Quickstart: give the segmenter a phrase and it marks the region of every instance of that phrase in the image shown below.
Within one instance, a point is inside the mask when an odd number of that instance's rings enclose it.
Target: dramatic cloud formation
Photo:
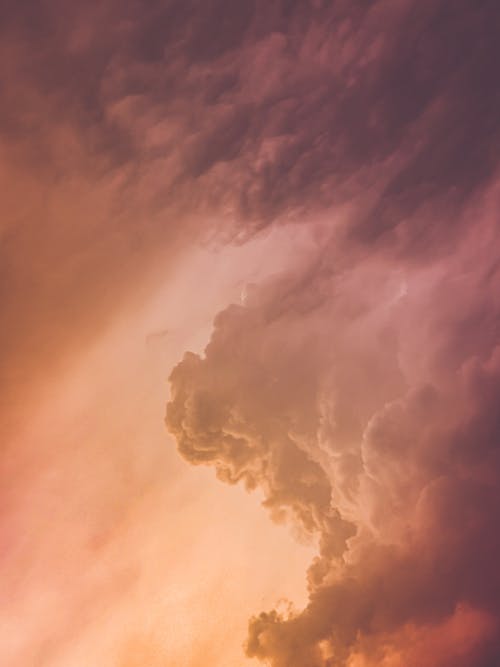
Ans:
[[[291,524],[297,540],[314,545],[318,552],[307,573],[309,599],[302,611],[274,609],[250,619],[246,655],[277,667],[495,667],[500,661],[499,500],[500,288],[498,245],[500,114],[497,74],[500,11],[497,0],[151,0],[5,2],[0,6],[0,275],[0,431],[6,444],[1,469],[8,525],[29,526],[30,510],[21,498],[31,487],[40,499],[38,525],[49,525],[50,464],[60,472],[63,506],[70,496],[68,448],[81,452],[89,472],[71,505],[77,515],[92,496],[93,517],[112,517],[123,497],[161,480],[162,449],[134,450],[131,436],[114,430],[130,421],[144,442],[162,441],[151,421],[151,373],[131,340],[141,329],[141,303],[190,270],[197,278],[164,301],[165,316],[152,318],[162,338],[148,338],[168,372],[182,349],[199,349],[216,311],[212,336],[203,354],[188,352],[172,371],[167,423],[185,460],[214,467],[220,480],[258,490],[274,522]],[[137,585],[126,560],[101,568],[96,555],[96,580],[112,582],[94,608],[123,605],[121,569],[129,587]],[[124,664],[173,658],[165,646],[151,648],[139,627],[116,658]],[[67,608],[41,659],[49,666],[78,623]],[[136,491],[117,488],[110,461],[133,467],[134,456],[151,467],[135,478]],[[199,667],[205,655],[223,666],[235,660],[206,650],[206,633],[181,664]],[[197,256],[200,246],[219,252],[220,293],[207,283],[211,270]],[[39,581],[58,581],[55,541],[36,569]],[[133,529],[120,537],[101,536],[111,553],[136,554]],[[153,499],[141,516],[148,541],[162,522]],[[12,583],[20,581],[17,563],[26,562],[14,550],[0,565]],[[289,572],[284,549],[270,549],[268,573]],[[75,573],[88,560],[86,537],[75,537]],[[5,653],[10,664],[38,659],[36,641],[21,654]],[[93,596],[79,593],[72,609],[94,609]],[[169,511],[197,527],[186,505]],[[106,419],[92,383],[105,386]],[[66,534],[66,517],[55,516],[54,536]],[[241,249],[267,243],[243,256],[241,271],[235,268]],[[255,279],[235,300],[235,283]],[[219,556],[214,552],[207,560],[213,578]],[[253,600],[246,581],[236,595]],[[26,598],[12,594],[17,610]]]
[[[123,299],[123,268],[140,283],[158,263],[172,262],[181,232],[188,238],[243,238],[279,219],[305,220],[336,205],[355,207],[359,216],[348,233],[374,243],[382,237],[410,255],[430,252],[453,243],[460,226],[444,223],[443,209],[456,212],[493,173],[497,153],[499,102],[494,83],[498,10],[495,1],[380,0],[376,2],[204,2],[100,3],[66,3],[50,0],[22,7],[9,1],[0,9],[3,99],[0,125],[6,198],[2,201],[3,349],[8,373],[18,373],[25,357],[45,359],[75,338],[64,322],[68,311],[78,320],[79,339],[94,332]],[[19,321],[14,337],[8,322]],[[198,219],[198,234],[191,226]]]
[[[498,231],[494,214],[498,206],[498,190],[491,191],[476,210],[466,210],[465,217],[475,216],[473,237],[466,235],[451,257],[415,265],[375,251],[360,264],[336,270],[344,261],[330,248],[328,263],[312,256],[312,265],[250,291],[246,305],[231,306],[216,318],[214,333],[203,357],[188,353],[171,375],[173,393],[166,420],[177,439],[181,453],[191,462],[215,465],[219,479],[265,490],[265,504],[277,520],[290,515],[304,532],[319,536],[319,556],[309,570],[310,603],[302,613],[285,619],[272,611],[251,621],[247,652],[279,666],[328,665],[493,665],[499,656],[500,586],[497,566],[500,548],[495,529],[500,504],[498,399],[500,388],[498,335],[500,279],[493,242]],[[463,647],[437,627],[453,624],[468,628],[472,635]],[[425,653],[427,636],[437,635],[431,654]]]
[[[280,205],[310,227],[312,246],[304,251],[304,265],[250,290],[244,304],[231,306],[217,316],[211,341],[202,356],[188,353],[171,375],[172,394],[166,420],[183,456],[193,464],[213,464],[221,480],[264,489],[264,504],[277,521],[290,517],[300,532],[318,537],[320,552],[309,571],[310,602],[303,611],[284,615],[271,610],[250,621],[247,653],[277,667],[404,665],[491,667],[500,660],[499,541],[496,535],[500,494],[498,399],[500,391],[498,236],[498,96],[490,71],[496,44],[489,26],[498,25],[498,10],[490,3],[439,3],[381,2],[364,5],[327,4],[310,11],[295,7],[286,29],[257,43],[264,73],[257,97],[273,92],[274,103],[259,110],[256,122],[279,117],[288,129],[278,131],[264,176],[252,175],[255,198],[240,197],[239,215],[276,219]],[[245,165],[254,164],[243,148],[240,158]],[[255,52],[251,68],[260,62]]]

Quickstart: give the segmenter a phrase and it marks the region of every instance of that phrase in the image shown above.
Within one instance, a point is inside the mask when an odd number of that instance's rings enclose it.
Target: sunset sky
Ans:
[[[0,666],[14,667],[500,667],[500,3],[489,0],[2,0],[0,15]]]

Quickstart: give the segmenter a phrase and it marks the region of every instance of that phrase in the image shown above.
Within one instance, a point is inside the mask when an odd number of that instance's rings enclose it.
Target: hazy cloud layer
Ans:
[[[410,256],[452,247],[460,226],[446,222],[472,196],[493,173],[497,153],[499,102],[495,81],[498,11],[496,2],[387,0],[375,2],[227,2],[103,2],[69,3],[47,0],[36,4],[3,3],[0,18],[2,108],[0,112],[0,129],[5,197],[2,202],[2,298],[4,318],[2,342],[8,374],[18,373],[24,357],[49,359],[54,345],[61,351],[77,335],[68,320],[74,320],[80,337],[95,330],[123,300],[124,269],[140,283],[153,264],[177,253],[179,233],[197,218],[198,233],[189,225],[188,238],[243,238],[279,219],[305,220],[344,204],[358,213],[347,234],[370,243],[389,243]]]
[[[271,610],[251,620],[246,652],[279,667],[421,667],[493,667],[499,661],[499,505],[498,405],[499,387],[498,166],[500,101],[497,82],[499,11],[497,0],[263,1],[66,2],[46,0],[36,3],[3,2],[0,12],[0,175],[4,184],[0,212],[1,329],[0,337],[4,424],[24,416],[24,391],[146,292],[157,272],[165,273],[196,243],[241,243],[276,224],[291,223],[310,231],[301,264],[259,286],[250,286],[244,301],[219,313],[204,357],[188,353],[173,372],[167,422],[184,457],[193,463],[214,465],[221,480],[263,490],[264,503],[276,521],[289,520],[301,536],[318,539],[318,556],[309,569],[310,604],[288,617]],[[10,408],[22,393],[21,412]]]

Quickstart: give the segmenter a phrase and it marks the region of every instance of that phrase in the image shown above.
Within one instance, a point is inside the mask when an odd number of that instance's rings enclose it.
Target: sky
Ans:
[[[500,9],[496,0],[130,0],[4,1],[0,8],[0,559],[0,664],[16,667],[482,667],[500,665],[500,266],[500,99],[498,81]]]

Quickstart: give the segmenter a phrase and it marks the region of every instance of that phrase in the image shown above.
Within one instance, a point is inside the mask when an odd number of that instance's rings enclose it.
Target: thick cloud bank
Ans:
[[[497,230],[493,221],[499,194],[492,190],[477,209],[465,213],[475,217],[473,237],[466,236],[451,257],[415,265],[376,253],[337,271],[333,246],[327,263],[317,261],[250,291],[246,304],[231,306],[217,316],[212,337],[202,358],[189,352],[171,374],[172,396],[166,422],[177,439],[180,452],[190,463],[214,465],[220,480],[263,489],[265,505],[276,520],[291,519],[301,532],[319,537],[319,554],[309,571],[310,603],[304,611],[285,618],[271,611],[251,620],[247,654],[269,660],[273,666],[336,665],[494,666],[500,655],[500,596],[499,559],[500,455],[499,442],[500,350],[498,340],[500,277],[493,243]]]
[[[265,611],[250,620],[246,652],[276,667],[494,667],[500,662],[500,541],[497,528],[500,518],[500,276],[498,270],[498,93],[492,70],[497,48],[493,34],[499,15],[493,2],[288,3],[287,17],[265,36],[262,31],[280,12],[260,9],[238,52],[245,65],[229,95],[247,96],[248,109],[239,116],[244,140],[227,162],[227,189],[240,219],[276,220],[286,211],[296,224],[309,225],[311,243],[304,249],[302,265],[249,290],[245,301],[218,314],[211,339],[202,357],[188,352],[172,373],[167,422],[183,456],[192,463],[213,465],[220,480],[260,488],[271,516],[318,540],[318,555],[308,571],[309,603],[301,612]]]
[[[282,219],[303,222],[332,209],[356,209],[357,217],[347,231],[357,242],[388,243],[409,256],[432,253],[457,241],[459,212],[467,199],[476,195],[495,172],[498,144],[497,44],[499,10],[497,0],[340,0],[330,1],[250,0],[65,2],[57,0],[23,3],[7,0],[0,7],[0,149],[0,176],[4,185],[0,213],[2,284],[1,361],[5,377],[18,377],[27,361],[45,363],[96,330],[159,262],[172,265],[181,248],[196,239],[243,240]]]

